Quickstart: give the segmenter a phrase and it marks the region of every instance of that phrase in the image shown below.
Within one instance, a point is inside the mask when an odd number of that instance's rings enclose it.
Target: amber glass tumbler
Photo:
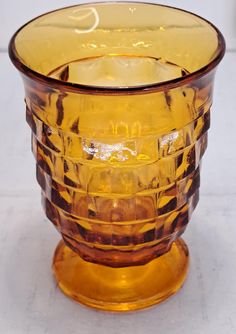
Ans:
[[[12,61],[22,75],[25,87],[27,120],[32,130],[32,149],[37,163],[37,179],[42,191],[42,202],[47,216],[63,237],[56,250],[53,261],[53,270],[59,286],[64,293],[80,302],[93,307],[106,310],[125,311],[143,308],[158,303],[177,291],[182,285],[186,277],[189,261],[187,246],[180,237],[185,230],[191,215],[198,201],[200,180],[199,176],[200,162],[207,145],[207,132],[209,128],[214,76],[216,67],[224,55],[225,45],[222,35],[211,23],[189,12],[165,6],[130,2],[84,4],[62,9],[40,16],[19,29],[10,41],[9,52]]]

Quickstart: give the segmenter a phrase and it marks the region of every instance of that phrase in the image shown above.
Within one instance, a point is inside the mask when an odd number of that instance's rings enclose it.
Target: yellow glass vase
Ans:
[[[216,67],[224,55],[225,47],[223,36],[211,23],[189,12],[161,5],[129,2],[85,4],[61,9],[41,16],[31,21],[17,31],[10,42],[9,53],[12,61],[22,75],[24,83],[27,121],[32,129],[32,149],[37,163],[37,179],[42,191],[42,202],[47,216],[63,237],[56,250],[53,261],[53,270],[59,286],[65,294],[86,305],[105,310],[124,311],[139,309],[158,303],[173,294],[182,286],[187,273],[189,262],[188,248],[180,237],[185,230],[198,201],[200,180],[199,171],[201,159],[207,146],[207,132],[209,128],[214,76]]]

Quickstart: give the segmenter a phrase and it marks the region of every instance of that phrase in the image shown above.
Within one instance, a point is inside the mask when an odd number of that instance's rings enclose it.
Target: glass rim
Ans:
[[[139,2],[135,1],[113,1],[100,1],[96,2],[82,3],[76,5],[68,6],[49,11],[38,16],[27,22],[18,29],[13,35],[10,40],[8,48],[9,57],[17,69],[25,75],[39,83],[49,85],[56,89],[77,93],[85,94],[104,95],[129,95],[153,93],[160,91],[165,91],[188,83],[204,76],[216,67],[222,59],[225,53],[226,45],[224,37],[220,30],[211,22],[197,14],[191,12],[177,7],[155,3],[153,3],[142,1]],[[123,4],[140,4],[163,7],[172,9],[192,15],[202,20],[215,30],[218,38],[218,48],[219,50],[213,58],[204,66],[197,70],[182,77],[177,77],[177,78],[165,81],[135,86],[102,86],[88,85],[62,81],[37,72],[22,62],[15,46],[15,40],[19,33],[21,31],[29,24],[46,15],[67,9],[86,5],[107,4]]]

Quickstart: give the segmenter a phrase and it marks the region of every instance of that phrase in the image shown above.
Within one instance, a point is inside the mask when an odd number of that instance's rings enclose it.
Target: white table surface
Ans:
[[[64,296],[57,287],[53,279],[50,266],[54,248],[60,238],[51,223],[47,221],[40,206],[40,190],[35,178],[35,165],[30,149],[30,131],[25,121],[25,113],[23,99],[23,87],[20,77],[11,64],[6,53],[0,53],[0,99],[1,103],[0,134],[0,185],[0,334],[7,334],[119,334],[181,334],[236,334],[236,328],[236,158],[236,53],[230,52],[225,57],[218,70],[216,80],[213,110],[208,150],[205,156],[202,171],[201,199],[186,233],[184,237],[190,248],[191,266],[188,278],[183,288],[174,296],[158,306],[138,312],[123,314],[107,313],[86,308]]]

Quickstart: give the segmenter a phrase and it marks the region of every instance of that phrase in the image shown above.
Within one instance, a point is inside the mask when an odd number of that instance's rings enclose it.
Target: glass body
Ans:
[[[11,59],[22,74],[25,87],[27,120],[32,130],[32,148],[37,164],[37,180],[42,189],[42,201],[47,216],[64,238],[55,252],[53,267],[58,284],[66,294],[85,304],[107,310],[131,310],[145,307],[163,300],[180,288],[186,275],[188,264],[188,249],[180,238],[198,201],[200,180],[200,162],[207,145],[207,131],[210,125],[210,114],[215,68],[223,56],[225,47],[223,38],[219,31],[208,22],[190,13],[166,6],[138,3],[112,3],[108,2],[75,6],[46,14],[28,23],[13,36],[9,49]]]

